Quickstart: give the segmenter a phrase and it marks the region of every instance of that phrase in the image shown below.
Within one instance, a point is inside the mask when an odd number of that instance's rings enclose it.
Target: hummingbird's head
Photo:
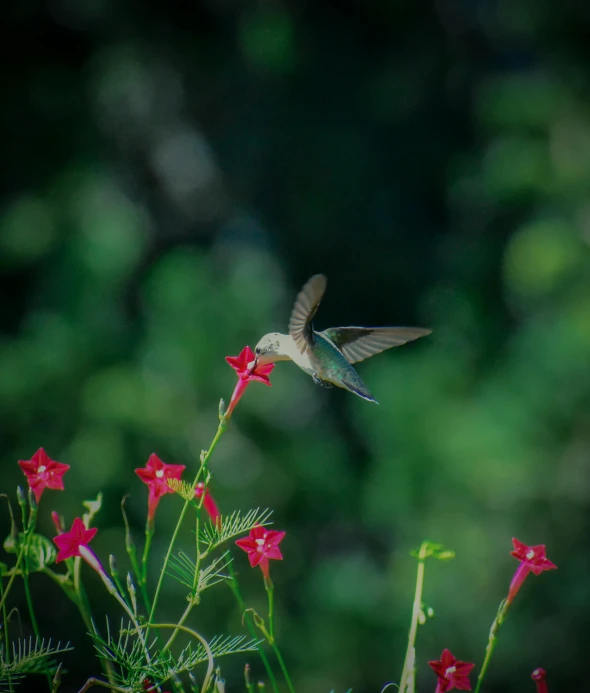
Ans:
[[[269,333],[261,338],[255,348],[255,360],[247,366],[253,368],[257,365],[263,365],[274,362],[281,353],[281,338],[284,336],[279,333]]]

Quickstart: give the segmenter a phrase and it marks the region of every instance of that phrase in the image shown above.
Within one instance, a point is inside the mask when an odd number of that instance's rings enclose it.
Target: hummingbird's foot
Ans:
[[[332,388],[333,384],[328,381],[322,379],[318,376],[316,372],[314,372],[313,374],[312,372],[312,377],[315,384],[328,388]]]

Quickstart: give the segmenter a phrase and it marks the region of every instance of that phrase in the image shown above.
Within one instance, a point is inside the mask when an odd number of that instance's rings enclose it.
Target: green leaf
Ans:
[[[211,521],[199,534],[199,540],[203,543],[208,545],[207,551],[214,549],[223,543],[231,539],[246,533],[256,526],[266,526],[271,524],[270,519],[273,510],[265,509],[266,510],[254,509],[244,515],[239,511],[234,511],[231,515],[221,518],[221,522],[214,525]]]
[[[197,595],[206,589],[220,582],[227,580],[230,577],[224,572],[232,560],[227,550],[220,556],[216,558],[204,570],[200,568],[196,588]],[[192,599],[196,596],[193,592],[194,577],[196,569],[195,563],[183,552],[179,552],[177,557],[172,557],[170,563],[167,573],[176,579],[190,590]]]
[[[37,572],[54,563],[57,556],[57,549],[53,542],[52,542],[42,535],[38,534],[34,534],[29,537],[27,554],[28,562],[28,568],[29,572]]]
[[[82,519],[86,527],[90,527],[92,521],[96,514],[100,511],[102,504],[103,497],[102,492],[100,492],[95,500],[86,500],[81,504],[86,508],[88,512],[83,514]]]
[[[57,556],[57,550],[54,544],[48,539],[42,535],[34,533],[27,537],[27,550],[28,572],[37,572],[41,571],[48,566],[54,563]],[[20,532],[17,537],[9,536],[4,543],[4,548],[6,552],[15,554],[19,552],[26,538],[25,533]]]
[[[12,652],[8,651],[5,653],[6,659],[3,663],[2,674],[19,675],[41,673],[47,672],[53,674],[58,670],[58,664],[52,659],[55,655],[70,651],[73,649],[68,642],[64,647],[58,642],[56,646],[52,646],[51,640],[42,639],[29,637],[12,642]]]
[[[432,542],[425,540],[421,545],[419,549],[415,549],[410,552],[411,556],[420,560],[424,560],[427,558],[432,557],[438,560],[445,561],[452,560],[456,555],[454,551],[446,548],[441,544]]]

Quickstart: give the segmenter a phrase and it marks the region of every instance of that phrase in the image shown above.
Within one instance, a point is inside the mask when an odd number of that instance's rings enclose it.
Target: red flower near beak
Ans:
[[[255,356],[249,346],[246,346],[237,357],[226,356],[226,360],[231,367],[235,370],[239,377],[238,383],[237,383],[228,408],[225,414],[226,419],[230,417],[235,407],[251,381],[259,381],[271,387],[271,384],[268,376],[274,368],[274,363],[259,366],[257,365],[250,370],[247,365],[255,360]]]

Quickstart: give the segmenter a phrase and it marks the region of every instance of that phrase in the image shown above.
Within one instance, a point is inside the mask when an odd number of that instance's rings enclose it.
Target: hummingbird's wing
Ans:
[[[327,280],[324,274],[318,274],[311,277],[304,286],[297,297],[290,317],[289,326],[289,333],[299,350],[303,353],[308,344],[313,341],[313,331],[311,322],[317,310],[327,286]]]
[[[401,345],[431,333],[431,329],[408,327],[352,327],[328,328],[321,333],[329,338],[343,354],[349,363],[354,363],[365,359],[390,348]]]

